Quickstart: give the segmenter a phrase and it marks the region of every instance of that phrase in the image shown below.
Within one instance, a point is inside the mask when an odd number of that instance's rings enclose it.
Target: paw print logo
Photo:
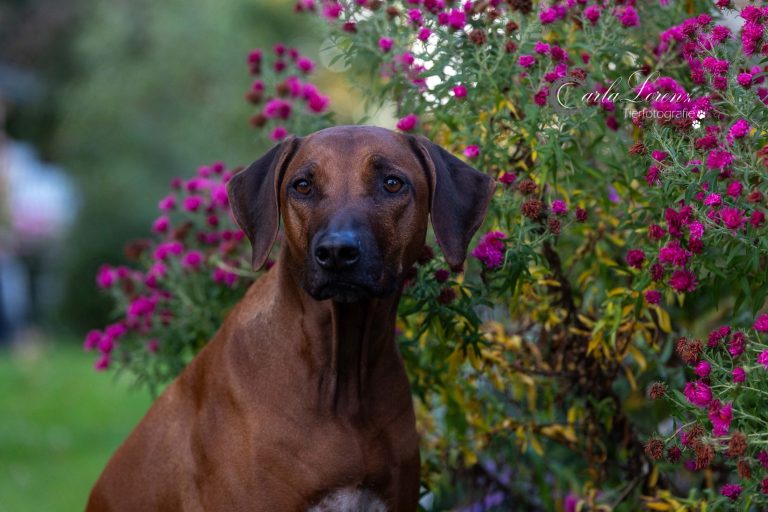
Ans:
[[[696,113],[696,117],[697,119],[692,120],[692,127],[695,129],[699,129],[701,126],[701,121],[699,120],[703,120],[706,116],[706,112],[702,110],[698,110]]]

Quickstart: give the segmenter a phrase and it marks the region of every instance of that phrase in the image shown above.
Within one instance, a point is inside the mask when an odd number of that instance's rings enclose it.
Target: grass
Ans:
[[[19,351],[0,351],[0,512],[20,512],[37,511],[46,512],[83,510],[90,489],[110,456],[143,415],[151,402],[145,390],[132,389],[126,381],[116,381],[108,374],[97,373],[92,368],[93,356],[82,352],[78,346],[61,344]]]

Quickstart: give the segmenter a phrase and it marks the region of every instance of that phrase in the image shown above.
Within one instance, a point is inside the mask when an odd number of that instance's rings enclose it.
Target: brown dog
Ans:
[[[427,140],[373,127],[350,126],[326,129],[303,138],[284,141],[231,180],[229,190],[234,215],[253,245],[253,266],[262,267],[277,236],[280,215],[284,222],[285,237],[277,264],[253,284],[212,340],[156,401],[145,417],[112,458],[91,493],[87,510],[144,512],[157,510],[299,512],[416,511],[419,493],[419,450],[409,384],[394,337],[394,324],[405,271],[414,263],[424,246],[429,214],[439,243],[449,264],[462,265],[471,238],[481,223],[493,191],[493,181]]]

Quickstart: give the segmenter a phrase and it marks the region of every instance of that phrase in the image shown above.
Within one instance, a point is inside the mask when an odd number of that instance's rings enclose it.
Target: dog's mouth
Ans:
[[[316,292],[311,294],[317,300],[321,300],[332,299],[338,302],[347,303],[355,302],[363,299],[372,297],[375,295],[369,287],[356,283],[336,281],[330,281],[318,288]]]

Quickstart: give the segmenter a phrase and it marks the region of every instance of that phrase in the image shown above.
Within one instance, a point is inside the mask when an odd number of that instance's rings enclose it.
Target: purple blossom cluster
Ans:
[[[254,105],[261,106],[261,110],[252,116],[250,122],[256,128],[270,127],[270,138],[274,141],[279,141],[289,135],[289,130],[286,122],[300,109],[302,114],[318,115],[327,112],[331,100],[321,93],[317,86],[305,79],[315,70],[315,63],[307,57],[302,55],[294,48],[288,48],[282,44],[276,44],[273,49],[271,63],[273,73],[268,76],[272,79],[278,78],[277,83],[272,84],[273,92],[267,92],[268,85],[262,76],[262,70],[266,59],[261,49],[256,49],[250,52],[247,59],[250,71],[255,78],[246,96],[247,100]]]
[[[192,282],[202,280],[210,287],[234,288],[245,281],[237,274],[237,269],[248,268],[247,249],[243,233],[236,225],[230,213],[226,184],[236,170],[226,170],[224,164],[217,162],[198,168],[196,176],[186,180],[175,178],[171,184],[172,192],[157,203],[160,214],[152,224],[154,239],[135,244],[133,258],[138,260],[143,270],[131,269],[127,267],[103,265],[97,273],[96,282],[100,289],[110,292],[123,307],[118,320],[100,330],[92,330],[85,336],[84,349],[97,351],[99,355],[94,367],[100,370],[108,369],[114,350],[122,339],[143,340],[147,351],[155,353],[161,344],[160,332],[170,324],[178,313],[173,303],[180,281]]]

